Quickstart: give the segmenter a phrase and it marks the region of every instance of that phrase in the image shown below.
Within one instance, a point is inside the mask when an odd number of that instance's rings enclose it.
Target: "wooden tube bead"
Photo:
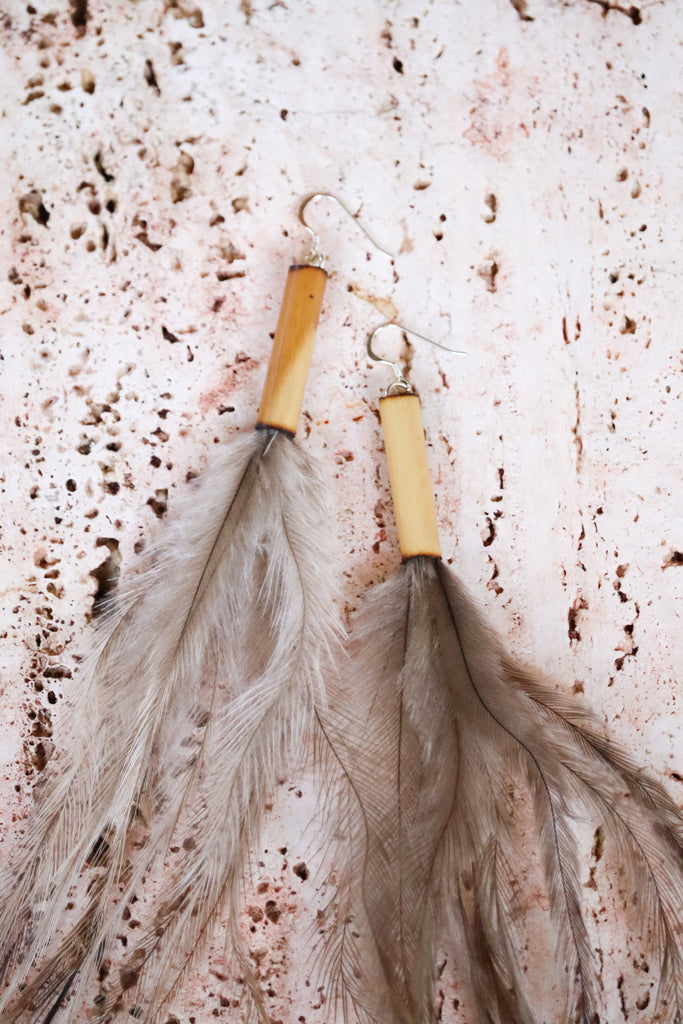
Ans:
[[[308,370],[313,348],[327,276],[325,269],[307,265],[294,265],[289,268],[284,295],[258,414],[258,425],[281,429],[294,435],[299,420]]]
[[[391,396],[381,399],[379,405],[401,553],[404,559],[420,555],[441,557],[434,502],[428,466],[425,439],[421,416],[419,399],[413,394]]]

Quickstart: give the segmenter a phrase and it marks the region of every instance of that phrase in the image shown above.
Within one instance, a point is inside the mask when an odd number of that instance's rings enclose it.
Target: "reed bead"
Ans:
[[[427,459],[427,453],[419,400],[416,395],[405,394],[389,396],[380,400],[380,412],[401,553],[404,559],[421,555],[441,557],[434,501]]]
[[[276,428],[295,435],[301,410],[307,375],[312,354],[327,276],[325,269],[308,265],[294,265],[289,268],[284,295],[258,414],[258,425]]]

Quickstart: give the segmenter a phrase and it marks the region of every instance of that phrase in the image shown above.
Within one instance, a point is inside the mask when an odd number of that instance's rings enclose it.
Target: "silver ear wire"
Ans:
[[[414,390],[412,384],[404,374],[401,365],[378,355],[373,348],[373,341],[380,332],[389,328],[395,328],[406,334],[426,342],[451,354],[465,355],[465,351],[453,349],[394,321],[389,321],[377,326],[368,337],[366,345],[367,354],[374,361],[385,364],[391,367],[395,374],[395,380],[387,387],[386,396],[401,394],[413,394]]]
[[[321,248],[319,234],[307,221],[305,217],[305,212],[310,203],[318,199],[328,199],[338,204],[347,215],[356,225],[377,250],[388,258],[393,259],[392,254],[383,248],[378,243],[358,219],[340,199],[331,193],[317,192],[308,196],[302,203],[299,210],[299,218],[301,223],[310,233],[312,237],[311,247],[304,261],[312,266],[324,267],[325,257]]]

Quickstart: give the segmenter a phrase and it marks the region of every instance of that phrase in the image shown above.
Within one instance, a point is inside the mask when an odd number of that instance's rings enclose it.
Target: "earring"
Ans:
[[[340,765],[343,803],[336,829],[349,837],[335,918],[328,916],[323,972],[331,994],[375,1022],[414,1024],[436,1020],[435,966],[439,941],[454,941],[465,965],[475,1015],[495,1024],[530,1024],[541,1019],[586,1024],[603,1020],[598,966],[585,920],[576,823],[587,819],[602,826],[606,858],[615,857],[619,887],[638,905],[638,934],[658,985],[654,1020],[680,1021],[683,1008],[683,815],[661,787],[598,733],[589,715],[548,690],[511,659],[441,555],[419,400],[399,366],[391,363],[396,375],[379,404],[403,566],[387,581],[370,590],[352,627],[347,680],[339,691],[330,690],[330,733]],[[518,926],[524,917],[522,897],[548,907],[557,945],[544,957],[537,917],[527,930],[529,955],[522,971]],[[552,983],[567,991],[547,1016],[532,1013],[530,988]],[[381,363],[372,346],[379,329],[368,339],[368,355]]]
[[[240,935],[239,916],[243,875],[261,823],[266,799],[299,751],[321,699],[329,648],[340,636],[331,573],[320,570],[330,562],[321,487],[313,464],[294,439],[327,276],[317,234],[305,220],[312,200],[337,198],[325,193],[307,197],[298,214],[314,241],[305,263],[290,267],[255,431],[227,447],[177,510],[175,522],[148,559],[148,568],[121,590],[97,632],[93,652],[82,668],[67,748],[69,762],[40,801],[18,856],[0,878],[0,963],[6,984],[0,1008],[2,1022],[49,1022],[68,996],[75,1011],[90,997],[87,1013],[94,1020],[110,1020],[120,1014],[153,1024],[208,941],[213,924],[225,908],[229,914],[226,946],[262,1019],[268,1015]],[[134,903],[138,923],[121,958],[117,936]],[[158,889],[154,903],[143,898],[146,879]]]

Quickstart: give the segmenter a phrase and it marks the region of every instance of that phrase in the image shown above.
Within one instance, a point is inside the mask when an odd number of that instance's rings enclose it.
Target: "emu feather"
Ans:
[[[683,1021],[683,815],[662,788],[595,731],[589,716],[541,687],[509,658],[451,571],[438,558],[418,557],[406,561],[395,576],[369,592],[354,625],[348,675],[342,688],[332,690],[325,728],[334,748],[342,796],[335,829],[346,838],[348,861],[339,871],[339,896],[327,917],[322,976],[332,998],[341,1000],[347,1013],[380,1024],[424,1024],[435,1019],[437,944],[447,935],[455,941],[468,966],[470,988],[482,1022],[490,1024],[537,1024],[518,958],[517,923],[529,844],[522,850],[511,785],[524,790],[533,806],[537,857],[557,941],[556,957],[527,962],[530,973],[554,971],[567,996],[552,1024],[592,1024],[602,1019],[600,977],[585,919],[575,823],[586,816],[602,823],[642,912],[641,929],[659,982],[653,1019],[669,1024]]]
[[[71,991],[66,1020],[74,1020],[85,1005],[90,1020],[129,1020],[131,1006],[138,1021],[156,1022],[225,909],[228,915],[227,948],[263,1016],[261,994],[242,946],[238,922],[243,876],[269,794],[299,751],[321,698],[330,642],[338,635],[331,574],[319,570],[329,564],[319,481],[311,464],[290,436],[265,428],[227,448],[182,503],[174,522],[148,562],[150,567],[126,586],[99,629],[97,647],[82,670],[67,750],[69,761],[39,802],[18,857],[1,878],[0,955],[6,986],[0,1006],[2,1024],[42,1024]],[[161,900],[152,919],[131,934],[125,961],[115,970],[108,968],[123,915],[149,873],[161,881]],[[65,926],[59,923],[66,904],[73,905]]]

